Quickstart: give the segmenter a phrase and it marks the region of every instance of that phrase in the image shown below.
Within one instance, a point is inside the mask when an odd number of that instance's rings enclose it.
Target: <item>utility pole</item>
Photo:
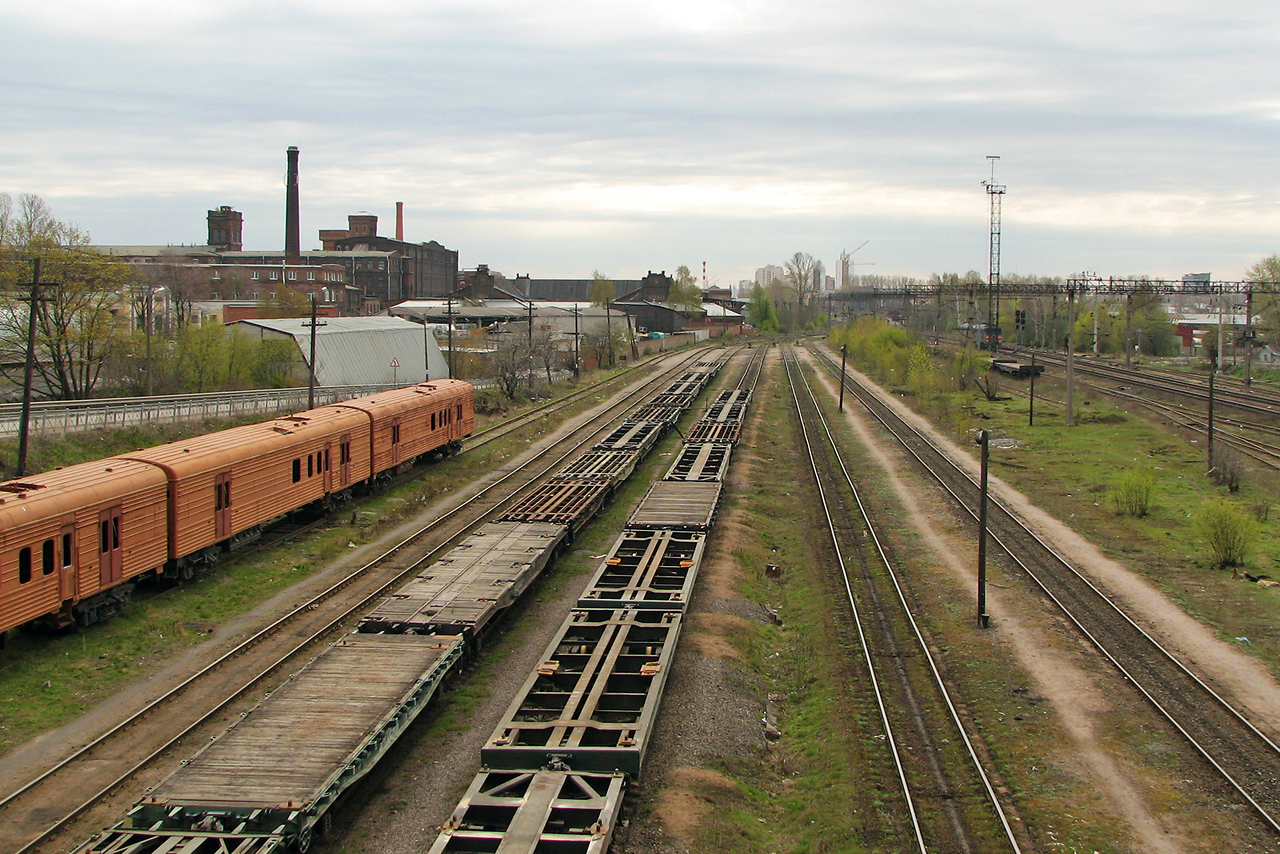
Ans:
[[[580,376],[580,360],[579,337],[579,323],[580,309],[576,303],[573,310],[574,316],[574,376],[576,381]]]
[[[987,159],[991,166],[991,179],[983,182],[990,200],[990,225],[988,299],[988,327],[986,336],[988,349],[993,352],[998,349],[999,337],[999,290],[1001,235],[1001,210],[1002,198],[1006,191],[1006,185],[995,183],[994,168],[999,156],[988,155]]]
[[[979,532],[978,552],[977,615],[979,628],[987,628],[990,620],[986,610],[986,579],[987,523],[989,449],[989,434],[987,430],[981,430],[978,437],[981,446],[980,467]]]
[[[316,331],[318,326],[328,325],[317,320],[317,303],[314,293],[311,299],[311,309],[310,322],[303,325],[310,327],[310,354],[309,377],[308,409],[314,409],[314,404],[316,377]]]
[[[449,377],[454,379],[455,375],[453,349],[453,293],[451,292],[448,297],[447,304],[447,310],[448,330],[447,337]]]
[[[37,257],[33,260],[33,274],[30,293],[26,360],[25,361],[22,405],[20,419],[18,458],[16,468],[16,478],[26,475],[26,460],[28,447],[30,414],[35,363],[35,345],[38,307],[42,299],[38,293],[41,286],[55,283],[40,281],[41,258]]]
[[[1074,411],[1073,404],[1074,382],[1074,337],[1075,303],[1076,290],[1074,286],[1068,288],[1068,326],[1066,340],[1066,372],[1067,376],[1066,399],[1066,426],[1074,426]]]

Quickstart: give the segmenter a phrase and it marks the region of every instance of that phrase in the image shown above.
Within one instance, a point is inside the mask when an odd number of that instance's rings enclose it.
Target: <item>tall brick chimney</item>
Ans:
[[[298,165],[299,149],[295,146],[290,146],[287,151],[286,201],[285,224],[285,261],[289,264],[297,264],[301,262],[300,249],[300,212],[298,180]]]
[[[404,207],[403,202],[396,201],[396,241],[404,242]]]

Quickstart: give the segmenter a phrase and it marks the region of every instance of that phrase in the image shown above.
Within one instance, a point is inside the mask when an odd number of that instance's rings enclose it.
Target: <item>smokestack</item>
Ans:
[[[396,202],[396,241],[404,242],[404,211],[403,202]]]
[[[298,165],[299,149],[295,146],[290,146],[287,151],[286,202],[285,225],[285,263],[297,264],[301,262],[300,249],[300,227],[298,173]]]

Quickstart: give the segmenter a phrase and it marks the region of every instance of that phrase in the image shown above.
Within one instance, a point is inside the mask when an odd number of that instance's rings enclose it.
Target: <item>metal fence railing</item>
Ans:
[[[273,389],[164,396],[68,401],[41,401],[31,403],[30,431],[33,435],[52,431],[79,432],[145,424],[260,415],[264,419],[285,412],[297,412],[307,408],[308,388]],[[398,387],[392,384],[320,387],[315,390],[315,404],[320,406]],[[0,403],[0,436],[16,436],[19,431],[21,403]]]

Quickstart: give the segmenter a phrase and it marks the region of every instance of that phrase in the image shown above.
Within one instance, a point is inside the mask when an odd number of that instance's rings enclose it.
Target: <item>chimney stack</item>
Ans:
[[[299,149],[295,146],[290,146],[287,151],[286,202],[285,227],[285,263],[298,265],[301,261],[300,250],[300,225],[298,175],[298,165]]]
[[[398,201],[396,204],[396,240],[400,242],[404,242],[404,209],[403,202]]]

